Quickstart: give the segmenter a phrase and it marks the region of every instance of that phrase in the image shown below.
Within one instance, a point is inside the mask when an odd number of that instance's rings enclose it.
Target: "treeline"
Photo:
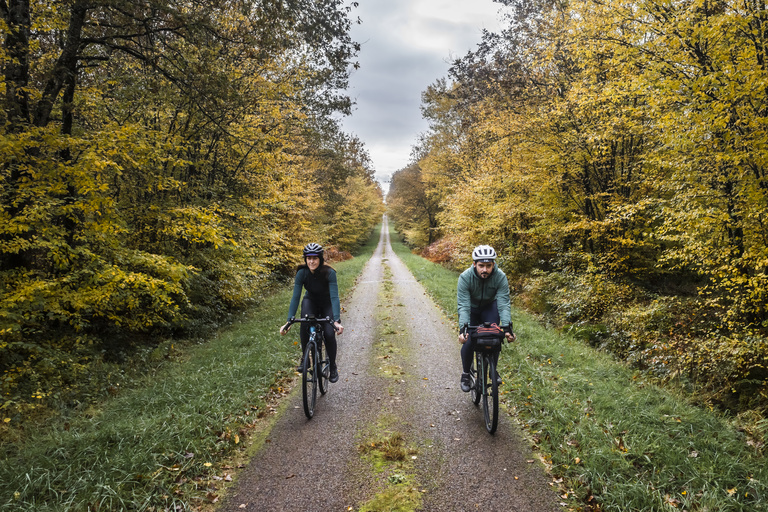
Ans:
[[[118,360],[135,348],[221,320],[230,312],[251,304],[265,288],[290,275],[306,242],[317,241],[348,252],[365,241],[380,215],[383,201],[366,152],[359,140],[342,132],[334,116],[350,112],[350,99],[343,93],[359,46],[349,38],[350,10],[341,0],[191,1],[144,0],[0,0],[0,18],[3,109],[0,113],[0,370],[3,418],[48,400],[62,403],[88,386],[100,364]]]
[[[546,0],[506,0],[506,28],[499,33],[486,33],[476,50],[454,62],[448,78],[438,80],[423,93],[422,110],[431,127],[418,143],[412,165],[394,175],[387,200],[392,216],[408,242],[434,258],[462,268],[474,244],[495,245],[522,305],[608,349],[641,370],[688,385],[702,400],[735,410],[765,412],[768,405],[768,65],[768,13],[763,2],[706,0],[625,2],[621,0],[562,2]]]

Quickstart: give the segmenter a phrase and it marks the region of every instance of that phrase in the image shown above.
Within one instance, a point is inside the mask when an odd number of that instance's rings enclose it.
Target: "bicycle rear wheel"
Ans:
[[[484,353],[482,357],[483,363],[483,406],[486,428],[490,434],[494,434],[497,428],[498,420],[498,385],[496,377],[496,369],[492,354],[488,353]]]
[[[302,384],[303,403],[305,415],[310,419],[313,417],[316,401],[318,381],[317,374],[317,353],[314,341],[310,340],[305,349],[303,361]]]
[[[319,390],[323,396],[329,389],[330,365],[329,358],[326,353],[324,358],[323,349],[323,343],[322,340],[318,345],[318,376]]]
[[[482,394],[481,380],[479,377],[479,371],[482,367],[481,362],[481,357],[479,353],[475,352],[475,362],[472,363],[470,370],[470,396],[472,401],[476,406],[479,404]]]

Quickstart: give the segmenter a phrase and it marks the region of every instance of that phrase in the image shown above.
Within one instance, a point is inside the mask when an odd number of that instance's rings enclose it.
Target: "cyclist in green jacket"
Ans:
[[[463,272],[459,277],[457,289],[457,299],[459,322],[459,342],[463,344],[461,352],[463,371],[461,378],[461,389],[465,392],[470,392],[470,371],[474,349],[474,342],[467,339],[468,335],[462,332],[464,324],[479,325],[485,322],[495,323],[501,327],[509,327],[511,319],[511,310],[508,279],[505,274],[496,266],[495,262],[497,255],[494,249],[487,245],[482,245],[475,248],[472,253],[473,265]],[[513,341],[516,337],[508,328],[504,334],[509,342]],[[496,379],[501,380],[497,373]]]
[[[330,382],[337,382],[339,377],[336,362],[337,348],[336,333],[341,334],[344,329],[340,322],[340,304],[336,274],[335,270],[324,262],[324,250],[322,246],[316,243],[311,243],[305,246],[303,253],[305,264],[299,267],[295,278],[293,294],[288,313],[288,322],[280,328],[280,334],[284,335],[291,329],[290,319],[294,318],[299,304],[302,288],[307,289],[301,304],[301,316],[312,314],[319,318],[329,317],[334,320],[333,326],[326,322],[324,330],[325,344],[330,361]],[[309,338],[309,328],[306,323],[302,323],[300,329],[301,348],[303,353]],[[303,369],[300,365],[298,369],[300,373]]]

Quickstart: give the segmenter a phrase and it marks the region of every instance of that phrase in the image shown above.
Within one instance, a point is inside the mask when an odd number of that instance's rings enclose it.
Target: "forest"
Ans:
[[[416,144],[410,165],[394,174],[387,200],[389,211],[408,244],[422,254],[455,269],[467,268],[472,246],[489,243],[497,250],[519,306],[540,315],[543,320],[613,354],[642,374],[685,391],[698,403],[757,418],[764,426],[768,403],[768,13],[765,2],[749,0],[572,0],[501,0],[506,6],[505,30],[485,34],[478,48],[453,62],[448,76],[437,80],[422,94],[422,111],[430,126]]]
[[[340,129],[338,118],[350,112],[351,102],[344,92],[360,46],[349,38],[351,6],[337,0],[193,0],[0,0],[0,46],[2,110],[0,116],[0,408],[6,421],[102,396],[136,355],[156,348],[161,341],[197,334],[225,322],[233,313],[255,306],[266,291],[292,277],[304,244],[314,240],[341,254],[364,244],[383,211],[382,194],[363,143]]]

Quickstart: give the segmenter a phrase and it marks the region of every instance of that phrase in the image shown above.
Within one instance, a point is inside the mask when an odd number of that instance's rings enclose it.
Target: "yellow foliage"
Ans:
[[[373,182],[358,182],[354,176],[368,176],[356,167],[323,188],[312,170],[337,164],[338,155],[308,155],[306,149],[339,137],[332,113],[348,108],[338,89],[344,83],[354,46],[348,37],[347,11],[334,4],[320,6],[298,27],[290,10],[244,9],[237,3],[157,3],[157,24],[138,24],[140,4],[122,6],[31,1],[29,16],[14,9],[0,20],[0,60],[5,64],[0,89],[7,102],[0,116],[0,367],[14,376],[3,391],[34,382],[56,354],[81,351],[81,338],[112,351],[154,340],[154,336],[218,320],[230,310],[251,304],[298,263],[305,241],[332,226],[346,244],[357,244],[380,213],[381,196]],[[349,195],[349,207],[333,216],[324,189],[340,189]],[[61,363],[74,370],[75,362]]]

